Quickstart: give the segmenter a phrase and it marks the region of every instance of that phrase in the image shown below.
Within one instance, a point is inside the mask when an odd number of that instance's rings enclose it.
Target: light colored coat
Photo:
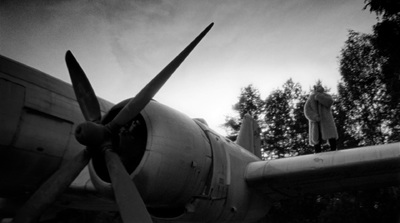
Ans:
[[[319,127],[321,132],[322,140],[327,140],[333,138],[337,139],[338,135],[336,127],[331,110],[331,107],[333,103],[333,98],[329,94],[323,93],[312,93],[308,99],[304,107],[304,112],[306,117],[309,121],[309,141],[311,145],[316,145],[320,141],[319,136]]]

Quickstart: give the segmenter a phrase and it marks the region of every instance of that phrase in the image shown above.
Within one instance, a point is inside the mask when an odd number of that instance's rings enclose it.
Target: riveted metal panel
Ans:
[[[37,152],[48,155],[57,157],[62,158],[69,140],[69,136],[71,135],[72,127],[72,123],[62,119],[34,110],[25,108],[21,119],[16,139],[13,145],[16,148],[22,148],[26,150],[30,150],[33,152]]]
[[[20,85],[4,79],[0,79],[0,145],[6,146],[10,145],[15,135],[20,117],[22,109],[24,103],[25,93],[25,88]]]

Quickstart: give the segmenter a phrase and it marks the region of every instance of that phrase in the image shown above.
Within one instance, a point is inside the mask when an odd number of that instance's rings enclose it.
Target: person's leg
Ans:
[[[336,151],[336,139],[335,138],[331,138],[330,140],[329,138],[329,143],[331,150],[332,151]]]
[[[316,153],[320,153],[321,151],[321,143],[319,142],[318,144],[314,145],[315,154]]]
[[[314,145],[315,153],[319,153],[321,152],[322,140],[323,142],[322,138],[322,135],[321,130],[319,124],[318,125],[318,142],[319,140],[318,144]]]

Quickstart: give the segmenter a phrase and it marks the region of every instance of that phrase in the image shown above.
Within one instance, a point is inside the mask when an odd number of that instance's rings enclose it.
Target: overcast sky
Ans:
[[[339,80],[338,57],[346,39],[349,29],[370,34],[377,18],[367,10],[363,10],[365,0],[201,0],[110,0],[72,0],[54,1],[48,0],[22,1],[0,0],[0,54],[28,65],[70,83],[64,59],[66,50],[71,50],[87,74],[97,95],[115,103],[134,95],[144,86],[211,22],[215,23],[214,27],[175,73],[155,98],[160,102],[174,108],[194,118],[200,117],[206,119],[210,126],[223,134],[225,132],[217,127],[224,122],[226,115],[232,115],[232,105],[237,102],[242,87],[252,84],[260,90],[263,100],[272,91],[280,87],[290,78],[302,85],[303,89],[307,90],[319,79],[335,92]]]

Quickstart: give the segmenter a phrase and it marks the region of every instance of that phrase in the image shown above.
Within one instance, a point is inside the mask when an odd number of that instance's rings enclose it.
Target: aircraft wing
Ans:
[[[385,145],[373,146],[330,152],[301,156],[265,161],[252,162],[248,166],[246,172],[246,180],[249,186],[258,190],[269,197],[274,199],[278,199],[294,197],[306,194],[319,194],[360,187],[378,187],[396,185],[400,185],[400,143],[394,143]]]

